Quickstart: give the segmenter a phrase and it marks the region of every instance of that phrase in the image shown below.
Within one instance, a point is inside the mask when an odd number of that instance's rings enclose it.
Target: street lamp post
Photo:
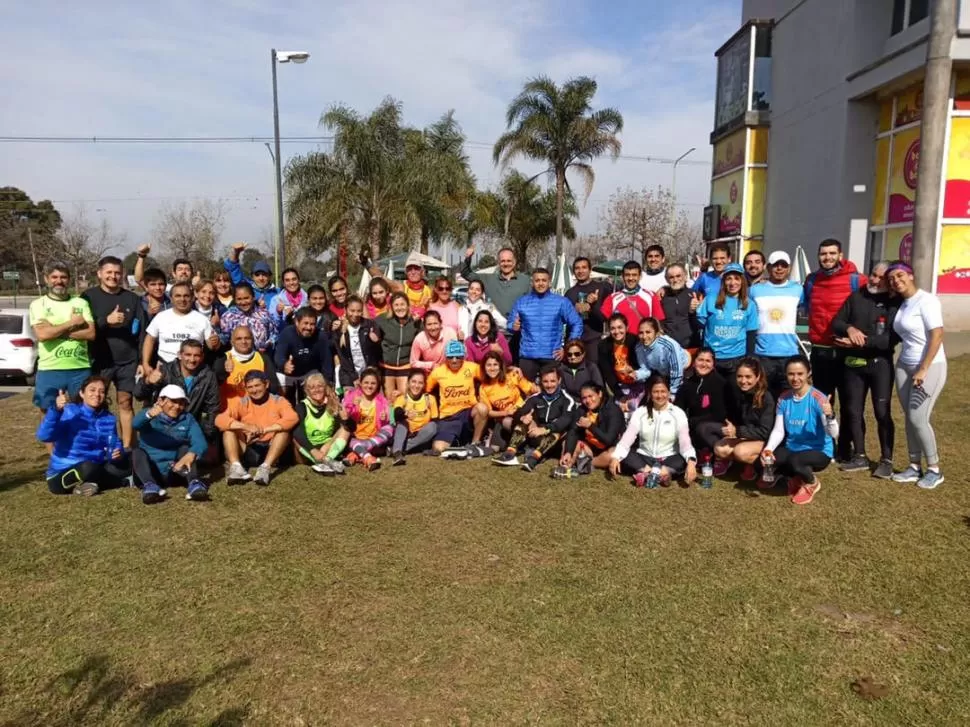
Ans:
[[[280,284],[280,272],[284,265],[284,227],[282,177],[280,146],[280,136],[277,79],[277,63],[304,63],[309,57],[309,53],[304,51],[277,51],[274,47],[271,51],[274,131],[274,150],[277,224],[277,232],[274,250],[274,263],[276,283]]]
[[[671,191],[671,200],[672,208],[668,226],[668,236],[672,236],[677,214],[677,196],[676,192],[677,174],[677,168],[680,162],[696,150],[696,147],[692,147],[673,161],[673,165]]]

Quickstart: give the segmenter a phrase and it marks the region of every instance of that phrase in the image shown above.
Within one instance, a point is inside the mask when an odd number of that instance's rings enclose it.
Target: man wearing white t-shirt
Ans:
[[[218,336],[214,331],[208,317],[193,309],[193,292],[190,284],[181,282],[174,284],[171,293],[172,308],[162,311],[155,316],[147,327],[145,338],[142,348],[142,374],[146,374],[154,368],[152,364],[156,351],[158,359],[166,363],[174,361],[178,356],[182,341],[193,339],[205,344],[212,350],[217,350],[220,344]]]
[[[655,244],[647,247],[644,258],[644,268],[641,274],[640,283],[640,288],[651,293],[656,293],[667,285],[666,274],[665,251],[662,246]]]

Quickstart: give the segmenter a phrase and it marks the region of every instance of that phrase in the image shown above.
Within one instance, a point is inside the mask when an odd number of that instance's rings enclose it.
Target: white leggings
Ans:
[[[896,364],[895,377],[898,397],[904,413],[907,443],[910,463],[919,466],[924,456],[929,467],[939,466],[939,458],[935,434],[930,423],[930,417],[934,406],[945,384],[947,376],[947,364],[945,360],[931,365],[928,370],[922,386],[915,387],[911,378],[920,365]]]

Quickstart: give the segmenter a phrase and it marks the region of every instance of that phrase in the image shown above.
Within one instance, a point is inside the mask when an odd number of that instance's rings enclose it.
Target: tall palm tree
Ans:
[[[528,81],[508,107],[506,117],[508,131],[501,136],[494,145],[493,154],[495,163],[505,165],[519,156],[547,164],[546,173],[554,176],[556,185],[556,255],[561,254],[564,230],[564,208],[567,191],[571,192],[566,175],[568,170],[573,169],[583,178],[585,189],[584,200],[589,198],[595,178],[591,162],[607,152],[615,159],[620,153],[621,143],[617,136],[624,126],[620,112],[610,107],[594,111],[590,103],[597,90],[597,82],[588,76],[568,80],[560,87],[547,77],[541,76]]]

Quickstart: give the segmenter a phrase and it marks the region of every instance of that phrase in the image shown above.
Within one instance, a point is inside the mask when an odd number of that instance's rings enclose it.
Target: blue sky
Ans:
[[[452,107],[472,143],[467,150],[481,187],[493,186],[499,178],[488,147],[504,129],[504,108],[526,78],[544,73],[559,81],[580,73],[596,77],[600,89],[593,105],[614,105],[624,114],[623,153],[632,156],[676,157],[694,145],[693,161],[709,161],[715,73],[714,51],[739,27],[739,1],[692,0],[688,3],[574,0],[494,0],[490,4],[465,0],[339,0],[274,4],[246,0],[176,1],[150,4],[94,2],[68,4],[43,1],[6,7],[0,33],[3,103],[0,107],[0,136],[267,136],[272,134],[269,48],[308,50],[312,58],[305,64],[278,67],[282,134],[293,136],[316,135],[320,113],[339,101],[366,112],[388,94],[403,102],[406,123],[421,127]],[[203,145],[3,144],[0,156],[0,183],[24,188],[34,199],[51,198],[69,215],[81,204],[91,218],[106,217],[134,243],[148,240],[160,205],[200,197],[222,198],[229,209],[223,243],[264,238],[273,226],[273,169],[268,152],[259,144]],[[581,217],[580,231],[595,232],[603,203],[617,187],[669,185],[671,166],[623,159],[596,163],[597,182]],[[709,167],[685,166],[678,171],[678,198],[697,218],[707,198]],[[314,148],[305,144],[286,144],[283,158]]]

